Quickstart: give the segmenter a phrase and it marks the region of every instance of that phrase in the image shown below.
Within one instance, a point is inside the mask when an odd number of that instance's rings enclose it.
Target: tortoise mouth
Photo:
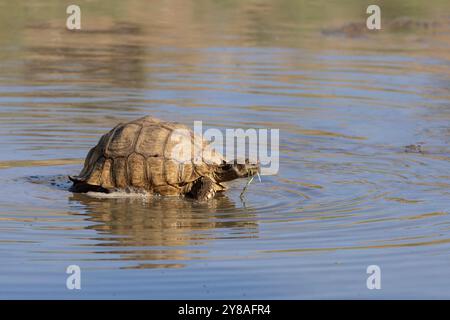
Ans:
[[[247,177],[251,177],[256,175],[260,173],[260,167],[259,163],[256,163],[252,164],[248,163],[246,164],[245,165],[245,169],[247,174],[246,175]]]
[[[252,177],[256,175],[259,175],[260,171],[260,167],[258,163],[254,164],[247,163],[244,165],[239,165],[243,167],[238,168],[238,175],[241,177]]]

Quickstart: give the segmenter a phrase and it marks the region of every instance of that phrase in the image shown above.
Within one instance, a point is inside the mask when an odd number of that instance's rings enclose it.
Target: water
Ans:
[[[369,298],[450,298],[450,183],[450,68],[448,14],[448,2],[390,1],[382,8],[386,31],[374,35],[366,32],[346,33],[342,26],[365,18],[365,8],[358,2],[282,1],[276,5],[269,1],[179,1],[156,1],[150,6],[142,1],[95,3],[81,1],[83,30],[77,33],[65,31],[65,7],[53,0],[29,5],[0,1],[0,294],[1,298]],[[203,204],[181,199],[163,198],[97,198],[68,192],[67,174],[78,174],[88,149],[115,124],[149,114],[192,126],[194,120],[202,120],[207,127],[230,128],[280,128],[280,170],[277,176],[264,176],[261,183],[251,183],[244,202],[238,197],[246,180],[235,181],[225,195]],[[66,290],[66,268],[74,263],[82,269],[82,290]],[[437,27],[407,26],[389,29],[388,22],[403,16],[422,21],[439,21]],[[367,290],[367,266],[379,265],[382,273],[382,290]]]

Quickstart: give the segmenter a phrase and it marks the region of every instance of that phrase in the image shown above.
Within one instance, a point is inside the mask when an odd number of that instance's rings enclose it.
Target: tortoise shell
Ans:
[[[223,156],[209,146],[201,137],[197,136],[187,127],[178,123],[167,122],[148,116],[123,124],[119,124],[106,134],[101,137],[97,145],[90,150],[87,156],[82,170],[76,179],[91,185],[101,187],[108,190],[123,189],[130,187],[144,190],[163,195],[179,195],[185,193],[187,185],[203,176],[212,176],[212,174],[223,161]]]

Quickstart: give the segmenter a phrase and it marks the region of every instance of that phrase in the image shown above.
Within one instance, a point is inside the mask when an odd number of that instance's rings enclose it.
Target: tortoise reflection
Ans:
[[[234,202],[223,194],[205,203],[200,203],[186,199],[166,197],[140,198],[96,198],[81,194],[73,194],[69,200],[83,206],[86,214],[90,217],[86,220],[93,222],[87,229],[95,230],[99,236],[94,238],[100,242],[95,246],[115,247],[105,253],[119,255],[119,260],[128,261],[139,261],[139,265],[133,265],[125,268],[178,268],[186,266],[181,261],[200,259],[208,253],[204,247],[207,243],[216,239],[237,238],[253,238],[258,236],[258,225],[255,213],[250,209],[236,207]]]

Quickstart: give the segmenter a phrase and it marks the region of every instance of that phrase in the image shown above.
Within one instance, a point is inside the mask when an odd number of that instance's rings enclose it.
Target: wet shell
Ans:
[[[82,170],[77,178],[91,185],[100,186],[109,190],[131,187],[145,190],[163,195],[178,195],[185,192],[185,186],[202,176],[209,175],[222,163],[223,157],[189,129],[181,124],[166,122],[149,116],[123,124],[119,124],[108,133],[102,136],[97,145],[89,151]]]

